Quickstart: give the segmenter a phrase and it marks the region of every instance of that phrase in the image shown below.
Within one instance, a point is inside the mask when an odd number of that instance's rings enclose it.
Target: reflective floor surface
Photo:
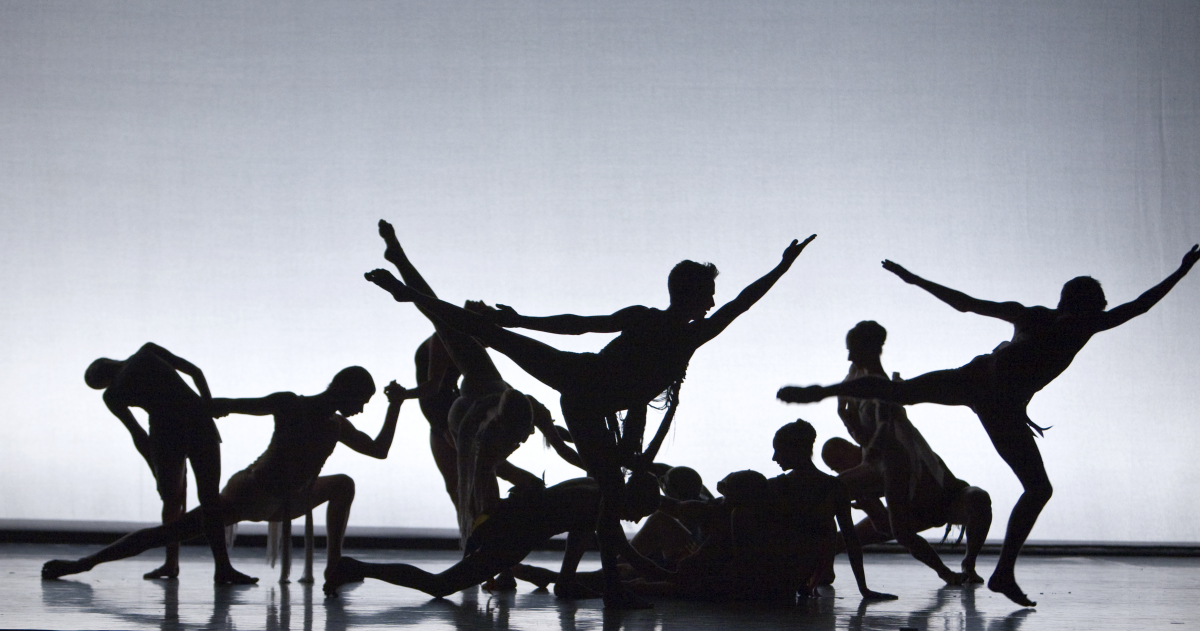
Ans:
[[[161,563],[161,550],[58,581],[41,581],[40,564],[51,558],[76,558],[95,550],[98,546],[0,544],[0,627],[48,629],[262,629],[327,630],[419,627],[423,630],[514,629],[641,631],[713,629],[888,630],[970,630],[1175,629],[1200,628],[1200,559],[1137,557],[1026,557],[1018,565],[1018,578],[1039,607],[1025,610],[984,588],[941,587],[935,574],[905,555],[873,553],[866,558],[869,586],[901,596],[897,601],[863,603],[858,597],[848,565],[839,559],[836,597],[809,600],[793,607],[704,603],[657,599],[652,610],[610,613],[603,610],[599,601],[564,602],[523,583],[517,592],[493,595],[475,588],[438,601],[415,591],[373,581],[347,587],[340,599],[324,600],[319,585],[279,584],[277,573],[263,563],[260,549],[235,549],[234,566],[261,579],[260,585],[245,587],[215,586],[210,583],[212,567],[206,547],[185,546],[178,581],[143,580],[140,575]],[[412,563],[435,572],[451,565],[457,555],[449,551],[349,551],[362,560]],[[554,568],[560,557],[554,553],[535,553],[530,562]],[[986,576],[996,558],[984,556],[979,570]]]

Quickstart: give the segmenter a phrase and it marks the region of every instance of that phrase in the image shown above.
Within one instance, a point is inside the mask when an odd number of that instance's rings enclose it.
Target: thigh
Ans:
[[[893,382],[894,402],[903,404],[930,403],[945,405],[970,405],[980,389],[988,386],[972,371],[965,366],[959,368],[929,372],[911,379]]]
[[[1014,473],[1026,489],[1037,486],[1047,486],[1049,482],[1042,457],[1029,423],[1027,415],[1023,407],[1019,409],[984,410],[977,413],[997,452]]]
[[[191,423],[187,452],[187,456],[196,480],[197,494],[202,504],[215,500],[219,496],[221,468],[220,439],[212,418],[204,417],[195,419]]]

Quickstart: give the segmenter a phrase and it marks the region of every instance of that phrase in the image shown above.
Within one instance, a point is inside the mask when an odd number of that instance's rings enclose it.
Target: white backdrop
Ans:
[[[675,430],[660,459],[697,468],[711,484],[731,470],[753,468],[774,476],[769,439],[778,426],[801,415],[825,438],[845,434],[831,404],[785,407],[772,398],[779,385],[838,381],[846,371],[843,333],[860,319],[876,319],[889,329],[884,368],[908,375],[960,365],[1010,336],[1006,324],[956,312],[878,268],[883,257],[978,297],[1054,306],[1062,281],[1086,273],[1103,281],[1112,305],[1131,300],[1171,272],[1200,233],[1200,10],[1195,2],[972,3],[926,0],[910,2],[319,3],[0,3],[0,395],[0,518],[155,520],[160,508],[150,473],[81,373],[98,356],[124,357],[151,339],[203,367],[216,396],[259,396],[281,390],[315,394],[344,365],[363,364],[382,385],[392,378],[413,386],[412,351],[432,330],[414,308],[396,304],[360,277],[383,263],[374,221],[389,218],[434,289],[451,301],[473,298],[508,303],[529,314],[608,313],[631,304],[666,306],[665,274],[683,257],[717,263],[719,305],[774,265],[789,239],[820,235],[770,295],[693,358]],[[1040,443],[1057,493],[1031,536],[1059,540],[1200,541],[1196,469],[1200,278],[1188,278],[1151,313],[1094,340],[1069,370],[1032,402],[1032,419],[1053,428]],[[453,527],[453,512],[427,450],[427,425],[414,405],[405,408],[391,458],[377,462],[341,448],[325,467],[359,481],[352,525]],[[969,410],[924,405],[909,414],[957,475],[992,492],[998,538],[1019,489]],[[270,437],[269,418],[231,417],[221,421],[225,478],[255,459]],[[575,474],[532,440],[515,461],[554,482]],[[509,381],[555,407],[557,397],[500,357]],[[608,337],[544,338],[565,349],[597,350]],[[377,432],[386,404],[380,395],[354,423]]]

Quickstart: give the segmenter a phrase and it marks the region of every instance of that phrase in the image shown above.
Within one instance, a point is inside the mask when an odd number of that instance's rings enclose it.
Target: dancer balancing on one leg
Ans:
[[[109,409],[128,429],[136,447],[152,470],[163,502],[162,518],[165,525],[181,518],[186,497],[186,462],[190,462],[196,479],[200,510],[198,514],[215,562],[214,581],[218,583],[254,583],[257,579],[238,572],[231,565],[225,544],[224,523],[220,499],[220,438],[209,408],[211,397],[203,372],[193,364],[154,343],[147,343],[125,360],[97,359],[85,371],[85,382],[93,389],[104,390],[103,399]],[[144,578],[175,578],[178,574],[178,548],[176,544],[168,546],[164,565],[145,574]],[[131,412],[130,407],[141,407],[149,416],[149,433],[142,429]],[[200,395],[186,385],[179,373],[190,375]]]
[[[286,521],[300,516],[327,501],[327,567],[335,565],[341,554],[342,541],[354,495],[354,481],[347,475],[319,476],[322,467],[338,443],[373,458],[386,459],[393,439],[402,401],[413,394],[393,382],[384,390],[390,402],[383,425],[374,440],[353,426],[347,417],[358,414],[373,395],[376,387],[368,371],[356,366],[340,370],[325,391],[313,396],[298,396],[290,392],[279,392],[257,399],[214,399],[211,404],[216,417],[231,413],[274,417],[275,428],[266,451],[250,466],[232,476],[219,496],[225,526],[242,521]],[[133,557],[144,551],[197,537],[209,523],[198,509],[171,523],[131,533],[99,551],[77,560],[53,560],[43,564],[42,579],[53,579],[90,570],[98,564]]]
[[[641,434],[635,430],[619,438],[606,419],[625,409],[631,418],[644,418],[646,404],[665,391],[677,392],[692,354],[758,301],[787,270],[814,235],[803,242],[793,241],[785,250],[781,261],[773,270],[744,289],[737,297],[706,319],[705,315],[714,305],[716,267],[685,260],[674,268],[668,279],[671,302],[666,311],[634,305],[607,316],[560,315],[542,318],[523,316],[508,308],[493,314],[500,324],[562,334],[596,332],[621,333],[598,354],[565,352],[496,325],[487,318],[413,290],[382,269],[365,275],[399,301],[412,302],[449,326],[473,337],[507,356],[528,373],[559,392],[564,418],[587,471],[599,484],[602,498],[597,528],[604,572],[606,606],[621,608],[649,606],[620,586],[615,552],[625,536],[619,525],[623,466],[634,468],[633,456],[640,450]]]
[[[1097,333],[1114,328],[1147,311],[1164,297],[1200,258],[1200,246],[1194,246],[1184,256],[1180,267],[1163,281],[1130,302],[1106,311],[1106,300],[1099,283],[1090,277],[1078,277],[1064,284],[1057,308],[1027,307],[1016,302],[999,303],[978,299],[918,277],[894,262],[884,261],[882,266],[910,284],[914,284],[958,310],[1001,319],[1014,325],[1013,339],[998,346],[992,353],[979,356],[960,368],[930,372],[907,381],[891,381],[875,374],[829,386],[785,387],[778,392],[779,400],[792,403],[810,403],[832,396],[882,400],[907,405],[925,402],[969,407],[976,413],[997,451],[1017,476],[1025,490],[1013,508],[997,567],[988,582],[988,587],[1027,607],[1037,605],[1022,592],[1015,579],[1015,563],[1020,550],[1053,491],[1032,431],[1043,431],[1028,418],[1026,408],[1031,398],[1066,369],[1090,338]]]

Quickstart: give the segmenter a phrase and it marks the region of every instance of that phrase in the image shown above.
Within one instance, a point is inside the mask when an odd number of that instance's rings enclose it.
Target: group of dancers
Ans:
[[[512,589],[520,578],[567,598],[603,597],[606,608],[649,607],[646,595],[746,599],[791,599],[817,593],[833,581],[833,556],[845,550],[863,598],[895,598],[867,588],[860,545],[895,539],[949,584],[982,583],[975,563],[992,521],[989,494],[954,477],[909,421],[903,406],[926,402],[969,407],[980,419],[995,448],[1024,487],[1009,519],[999,561],[986,586],[1023,606],[1035,606],[1015,582],[1016,558],[1052,491],[1026,410],[1031,397],[1064,371],[1091,336],[1147,312],[1200,260],[1200,246],[1192,246],[1175,272],[1131,302],[1109,310],[1099,282],[1084,276],[1065,283],[1057,308],[984,301],[926,280],[887,260],[882,267],[957,309],[1004,320],[1014,326],[1013,338],[959,368],[937,371],[906,380],[888,377],[880,361],[887,330],[874,321],[859,322],[846,336],[850,373],[838,385],[780,388],[778,398],[785,403],[807,403],[838,396],[838,412],[855,444],[836,437],[826,442],[821,455],[837,476],[824,475],[813,463],[816,431],[802,419],[784,426],[774,436],[774,460],[785,473],[770,479],[755,471],[736,471],[720,481],[714,498],[694,470],[654,462],[680,402],[680,391],[691,356],[766,294],[816,236],[789,244],[777,265],[713,314],[716,266],[683,260],[668,275],[669,306],[663,310],[634,305],[604,316],[527,316],[507,306],[467,302],[463,308],[441,300],[408,259],[390,223],[379,221],[386,257],[401,277],[379,268],[364,276],[398,301],[412,303],[435,327],[416,353],[418,385],[409,390],[393,382],[383,389],[389,403],[383,426],[373,439],[350,423],[377,390],[370,374],[357,365],[338,372],[324,392],[307,397],[284,391],[255,399],[213,399],[200,368],[152,343],[125,360],[97,359],[84,377],[126,427],[154,473],[163,503],[163,525],[135,532],[80,560],[46,562],[42,578],[54,579],[165,546],[167,561],[146,578],[172,578],[178,575],[178,542],[204,535],[212,551],[217,583],[251,583],[257,580],[233,569],[226,550],[225,527],[241,521],[287,522],[327,503],[327,559],[324,591],[333,598],[343,584],[372,578],[442,596],[485,582],[489,589]],[[406,564],[374,564],[342,556],[342,541],[355,491],[348,475],[319,475],[337,443],[374,458],[387,458],[403,401],[416,398],[430,424],[430,448],[458,515],[464,558],[437,575]],[[230,414],[272,415],[275,429],[265,453],[220,489],[220,440],[214,419]],[[506,460],[535,430],[564,459],[587,474],[546,488],[542,480]],[[563,428],[542,403],[508,386],[485,349],[492,348],[559,393]],[[948,524],[961,524],[968,543],[960,571],[951,571],[919,531]],[[565,352],[518,333],[514,327],[571,336],[591,332],[619,334],[598,353]],[[522,565],[524,557],[554,535],[566,533],[567,546],[560,572]],[[183,514],[187,462],[195,476],[200,507]],[[648,408],[657,401],[666,412],[652,440],[643,445]],[[578,562],[594,541],[601,555],[600,573],[577,572]],[[650,517],[631,541],[620,522]],[[149,432],[136,423],[131,406],[148,412]],[[508,497],[501,500],[497,478],[513,484]],[[850,507],[862,508],[868,517],[855,526]]]

